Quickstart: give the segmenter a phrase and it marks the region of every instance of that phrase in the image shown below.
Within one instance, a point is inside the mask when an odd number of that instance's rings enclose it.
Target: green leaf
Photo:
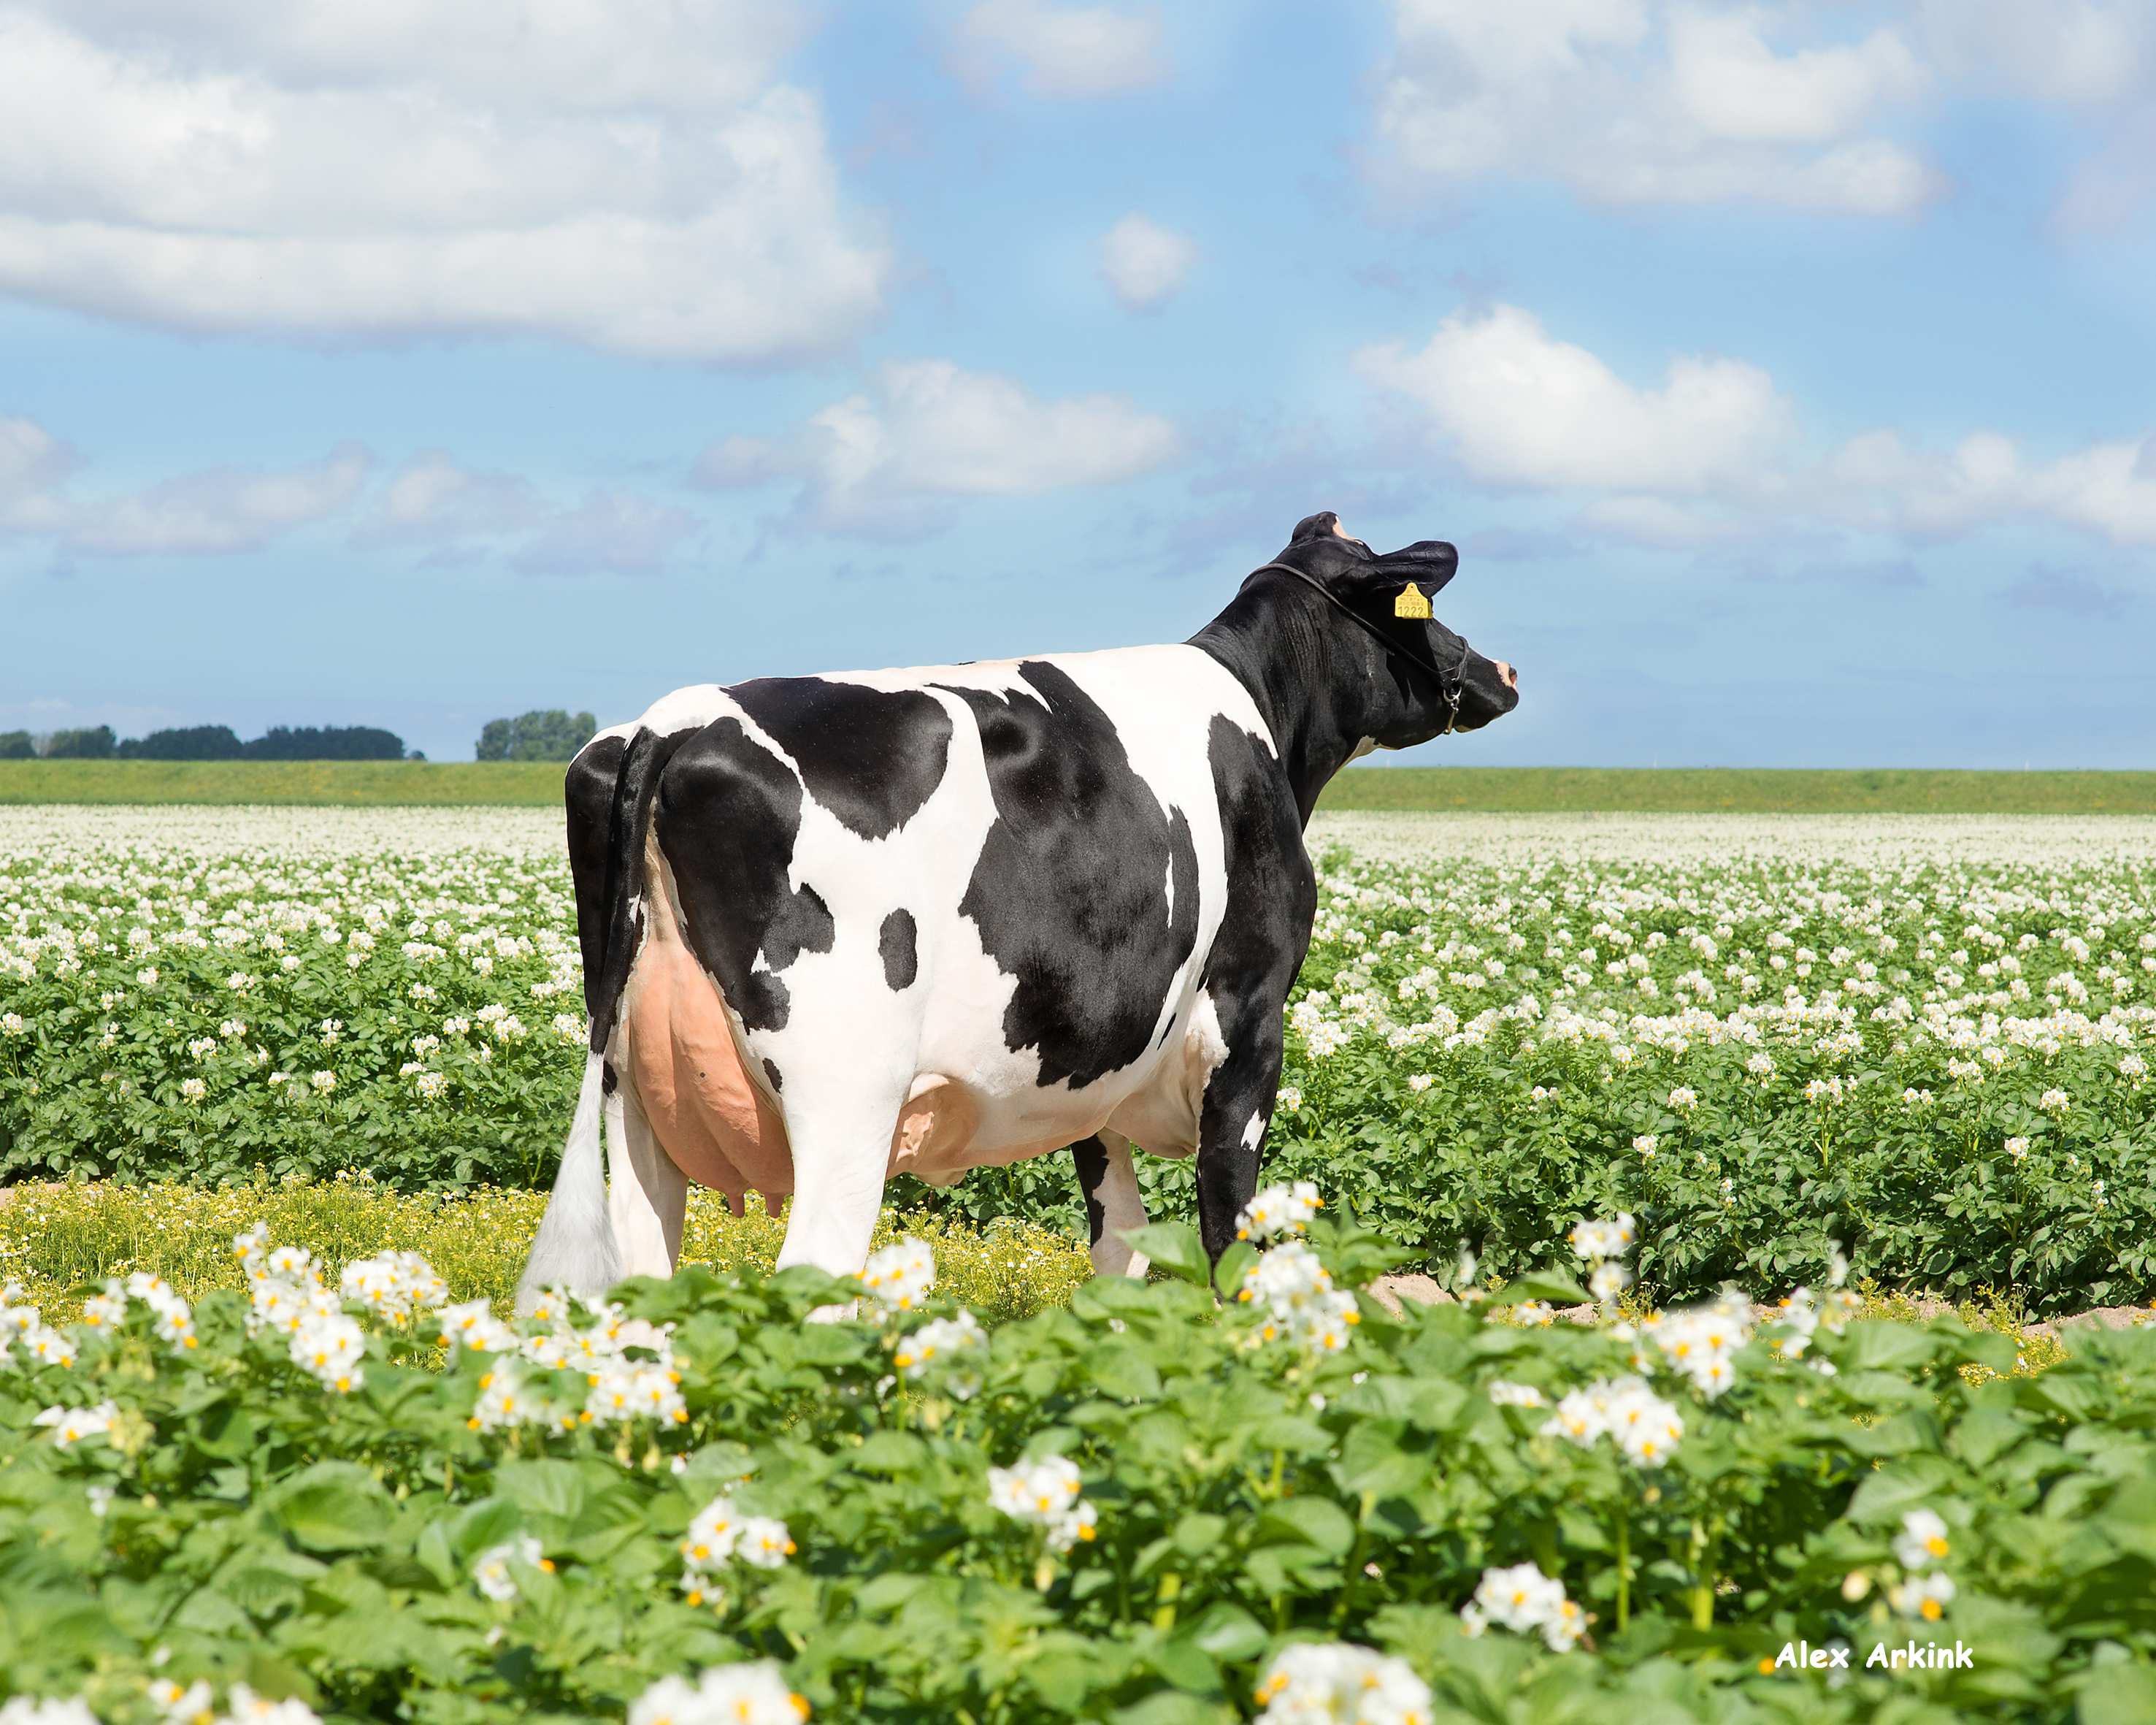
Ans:
[[[1539,1300],[1558,1308],[1592,1304],[1592,1296],[1572,1278],[1555,1268],[1527,1273],[1511,1280],[1491,1298],[1496,1304],[1510,1305]]]
[[[523,1512],[572,1520],[583,1510],[588,1488],[577,1466],[567,1461],[547,1459],[534,1461],[506,1460],[496,1470],[496,1484],[501,1495]]]
[[[2124,1659],[2094,1666],[2089,1672],[2076,1700],[2076,1716],[2080,1725],[2156,1725],[2156,1671]]]
[[[896,1475],[910,1472],[923,1466],[930,1458],[927,1445],[912,1433],[886,1431],[870,1434],[851,1460],[851,1465],[863,1472]]]
[[[1919,1453],[1883,1467],[1864,1480],[1852,1496],[1847,1513],[1852,1522],[1874,1525],[1897,1521],[1906,1511],[1928,1505],[1958,1473],[1954,1465],[1943,1456]]]
[[[1938,1351],[1940,1341],[1928,1331],[1907,1324],[1886,1320],[1868,1320],[1850,1324],[1841,1347],[1833,1355],[1836,1364],[1843,1372],[1864,1370],[1903,1371],[1928,1362]]]
[[[1971,1409],[1955,1426],[1949,1439],[1952,1449],[1973,1467],[1982,1469],[2030,1434],[2030,1426],[2006,1413],[1992,1408],[1981,1407]]]
[[[1247,1270],[1258,1261],[1260,1254],[1256,1248],[1248,1241],[1238,1240],[1228,1245],[1214,1272],[1214,1282],[1224,1296],[1230,1297],[1239,1290]]]
[[[1905,1409],[1870,1427],[1851,1426],[1843,1439],[1858,1455],[1887,1459],[1916,1451],[1932,1451],[1939,1449],[1941,1439],[1938,1421],[1927,1409]]]
[[[523,1516],[517,1505],[504,1498],[490,1498],[470,1506],[445,1523],[437,1522],[429,1527],[429,1532],[439,1527],[445,1536],[444,1547],[454,1563],[467,1563],[475,1554],[510,1541],[523,1530]]]
[[[1246,1610],[1227,1602],[1215,1602],[1188,1626],[1189,1640],[1215,1659],[1234,1663],[1255,1660],[1264,1652],[1270,1640],[1266,1631]]]
[[[1142,1348],[1124,1338],[1111,1336],[1087,1352],[1082,1361],[1084,1370],[1098,1392],[1105,1395],[1128,1400],[1152,1400],[1161,1395],[1162,1382],[1158,1371]]]
[[[1144,1254],[1153,1265],[1183,1280],[1202,1285],[1210,1285],[1213,1268],[1195,1228],[1182,1223],[1155,1223],[1122,1232],[1122,1238],[1133,1249]]]
[[[370,1548],[380,1544],[395,1520],[394,1505],[379,1483],[364,1469],[346,1461],[324,1461],[305,1469],[271,1495],[267,1507],[300,1545],[314,1550],[333,1552]]]
[[[2021,1344],[2015,1336],[1996,1331],[1971,1331],[1965,1336],[1948,1335],[1948,1341],[1954,1356],[1964,1362],[1979,1365],[2004,1374],[2013,1372]]]
[[[1350,1431],[1341,1447],[1341,1456],[1332,1472],[1343,1491],[1380,1500],[1408,1494],[1419,1487],[1430,1475],[1431,1457],[1402,1446],[1399,1430],[1386,1422],[1368,1421],[1359,1424]]]
[[[1224,1725],[1235,1717],[1224,1705],[1173,1689],[1159,1692],[1133,1705],[1119,1709],[1110,1716],[1114,1725]]]
[[[195,1447],[206,1455],[219,1460],[238,1460],[249,1455],[257,1445],[260,1427],[253,1415],[238,1401],[227,1401],[200,1413],[192,1422]]]
[[[1175,1548],[1186,1558],[1199,1557],[1217,1545],[1228,1529],[1229,1524],[1225,1517],[1198,1511],[1185,1514],[1177,1523],[1171,1536]]]
[[[1259,1518],[1255,1532],[1258,1543],[1271,1544],[1297,1542],[1312,1546],[1329,1556],[1343,1556],[1354,1543],[1354,1522],[1339,1506],[1328,1500],[1312,1497],[1291,1497],[1268,1506]]]

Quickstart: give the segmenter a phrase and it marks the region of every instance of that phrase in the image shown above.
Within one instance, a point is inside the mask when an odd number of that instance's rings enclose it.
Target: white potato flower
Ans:
[[[1684,1422],[1674,1406],[1656,1396],[1643,1380],[1630,1375],[1613,1379],[1601,1379],[1564,1396],[1541,1430],[1543,1435],[1563,1438],[1584,1449],[1607,1435],[1635,1465],[1661,1465],[1675,1452],[1685,1432]]]
[[[926,1243],[911,1235],[870,1255],[860,1275],[874,1303],[886,1313],[909,1310],[920,1305],[937,1280],[937,1267],[932,1249]]]
[[[900,1339],[894,1347],[892,1362],[909,1380],[920,1380],[937,1371],[948,1391],[961,1399],[969,1399],[979,1388],[978,1363],[991,1345],[988,1332],[969,1310],[963,1310],[954,1318],[934,1320]]]
[[[1301,1642],[1284,1649],[1268,1668],[1253,1694],[1261,1709],[1257,1717],[1269,1725],[1427,1725],[1432,1716],[1432,1692],[1406,1661],[1355,1644]]]
[[[1630,1213],[1621,1213],[1613,1220],[1581,1219],[1570,1231],[1568,1238],[1577,1255],[1591,1259],[1614,1259],[1625,1255],[1636,1239],[1636,1222]]]
[[[480,1378],[480,1393],[467,1421],[470,1429],[484,1432],[548,1423],[552,1418],[552,1410],[542,1397],[526,1389],[512,1359],[499,1359],[490,1372]]]
[[[1958,1590],[1952,1579],[1941,1571],[1918,1577],[1913,1577],[1890,1589],[1887,1596],[1890,1605],[1901,1615],[1930,1621],[1939,1621]]]
[[[1029,1462],[1021,1462],[1009,1468],[990,1467],[988,1475],[990,1503],[1016,1521],[1045,1528],[1050,1549],[1068,1551],[1075,1542],[1094,1539],[1098,1511],[1080,1496],[1083,1480],[1075,1463],[1059,1455]]]
[[[1520,1634],[1540,1633],[1552,1651],[1567,1651],[1578,1641],[1586,1627],[1584,1610],[1567,1597],[1562,1580],[1544,1575],[1535,1563],[1527,1562],[1512,1567],[1486,1569],[1474,1596],[1460,1612],[1464,1632],[1472,1637],[1492,1625]]]
[[[1893,1549],[1897,1559],[1905,1569],[1913,1572],[1928,1568],[1933,1561],[1948,1556],[1948,1525],[1934,1511],[1920,1508],[1904,1514],[1902,1531],[1894,1540]]]
[[[439,1314],[440,1341],[444,1347],[461,1347],[491,1354],[517,1350],[521,1340],[512,1327],[491,1315],[490,1299],[481,1297],[470,1301],[444,1305]]]
[[[1640,1325],[1641,1333],[1657,1346],[1668,1365],[1686,1376],[1699,1393],[1711,1398],[1723,1393],[1733,1382],[1733,1356],[1753,1335],[1748,1304],[1739,1296],[1726,1295],[1712,1304],[1662,1313]]]
[[[208,1682],[199,1680],[185,1688],[169,1679],[154,1681],[149,1686],[148,1696],[167,1725],[210,1725],[216,1715],[213,1691]]]
[[[544,1559],[542,1546],[536,1537],[526,1535],[483,1551],[472,1562],[474,1585],[489,1599],[504,1603],[519,1597],[520,1589],[510,1565],[511,1559],[533,1568],[552,1568]]]
[[[0,1707],[0,1725],[100,1725],[95,1714],[81,1698],[49,1698],[18,1694]]]
[[[293,1362],[315,1376],[326,1388],[346,1394],[360,1387],[364,1378],[365,1334],[357,1321],[340,1313],[307,1312],[294,1329],[289,1349]]]
[[[447,1285],[423,1255],[413,1251],[384,1250],[373,1257],[355,1260],[346,1266],[340,1277],[339,1293],[346,1301],[362,1305],[377,1316],[393,1322],[403,1322],[417,1310],[440,1306],[447,1300]]]
[[[234,1683],[228,1692],[228,1717],[231,1725],[322,1725],[319,1715],[296,1697],[276,1701],[259,1696],[245,1684]]]
[[[663,1677],[644,1692],[629,1708],[626,1725],[801,1725],[811,1711],[805,1699],[788,1689],[775,1663],[767,1661],[709,1668],[694,1685],[678,1676]]]
[[[33,1425],[52,1429],[56,1447],[68,1450],[91,1436],[109,1434],[119,1412],[116,1403],[109,1400],[90,1408],[49,1407],[33,1418]]]
[[[1352,1328],[1361,1321],[1354,1295],[1333,1287],[1330,1274],[1316,1253],[1301,1241],[1290,1238],[1271,1248],[1245,1271],[1237,1299],[1262,1315],[1255,1339],[1261,1343],[1282,1340],[1316,1353],[1336,1352],[1347,1346]]]
[[[1315,1183],[1305,1181],[1271,1185],[1256,1193],[1238,1218],[1238,1238],[1268,1240],[1306,1231],[1307,1224],[1323,1203]]]

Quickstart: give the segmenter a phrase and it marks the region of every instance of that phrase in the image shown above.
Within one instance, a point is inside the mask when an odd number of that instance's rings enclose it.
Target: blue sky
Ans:
[[[1445,537],[1464,553],[1439,615],[1522,672],[1522,706],[1491,730],[1392,758],[1426,763],[2149,767],[2156,717],[2148,653],[2156,487],[2156,0],[1950,0],[1742,6],[1659,0],[1399,0],[1393,5],[1059,6],[1035,0],[803,6],[732,0],[0,0],[0,728],[383,723],[437,759],[465,759],[487,718],[559,704],[623,720],[683,682],[1182,639],[1214,613],[1302,514],[1328,507],[1379,547]]]

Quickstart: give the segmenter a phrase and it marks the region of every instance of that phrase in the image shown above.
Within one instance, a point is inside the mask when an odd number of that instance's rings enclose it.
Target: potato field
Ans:
[[[0,813],[0,1148],[8,1181],[218,1186],[229,1267],[177,1286],[153,1266],[0,1300],[0,1666],[6,1725],[490,1725],[496,1722],[1102,1721],[1104,1725],[1892,1721],[2156,1721],[2156,1328],[2071,1327],[2038,1348],[2018,1318],[2149,1299],[2156,828],[2138,821],[1322,817],[1311,836],[1322,882],[1317,938],[1292,1001],[1266,1190],[1214,1276],[1190,1227],[1187,1166],[1147,1161],[1152,1282],[1085,1280],[1046,1305],[963,1304],[943,1254],[1006,1236],[949,1232],[1004,1216],[1075,1228],[1067,1157],[971,1177],[855,1279],[701,1268],[521,1318],[455,1289],[418,1253],[280,1236],[245,1210],[304,1219],[351,1168],[449,1215],[507,1213],[457,1194],[545,1182],[571,1100],[583,1024],[572,915],[552,816],[486,813],[46,811]],[[1881,1316],[1892,1293],[1988,1297],[2006,1326]],[[1430,1273],[1460,1297],[1395,1310],[1371,1285],[1399,1268]]]
[[[1324,884],[1312,952],[1290,1007],[1287,1073],[1270,1142],[1279,1176],[1315,1180],[1448,1283],[1470,1256],[1481,1280],[1547,1260],[1579,1214],[1630,1210],[1642,1218],[1641,1277],[1659,1295],[1703,1296],[1730,1280],[1766,1295],[1817,1276],[1838,1239],[1863,1280],[1957,1298],[2010,1289],[2039,1314],[2156,1296],[2156,1094],[2147,1084],[2156,1017],[2155,830],[2136,820],[1332,816],[1312,829]],[[138,812],[12,810],[0,823],[0,1175],[214,1180],[360,1169],[410,1191],[547,1182],[572,1100],[583,1018],[572,907],[554,816],[518,811]],[[903,1189],[897,1201],[1082,1228],[1067,1157],[974,1174],[948,1195]],[[1190,1214],[1188,1165],[1142,1161],[1154,1213]]]

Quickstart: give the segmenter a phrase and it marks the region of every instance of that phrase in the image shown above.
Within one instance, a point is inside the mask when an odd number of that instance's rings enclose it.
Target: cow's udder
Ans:
[[[647,934],[624,993],[622,1023],[636,1096],[660,1146],[688,1179],[726,1193],[735,1215],[743,1214],[747,1189],[760,1191],[772,1216],[794,1187],[792,1156],[783,1118],[746,1074],[721,996],[682,941],[654,846],[647,851]]]

